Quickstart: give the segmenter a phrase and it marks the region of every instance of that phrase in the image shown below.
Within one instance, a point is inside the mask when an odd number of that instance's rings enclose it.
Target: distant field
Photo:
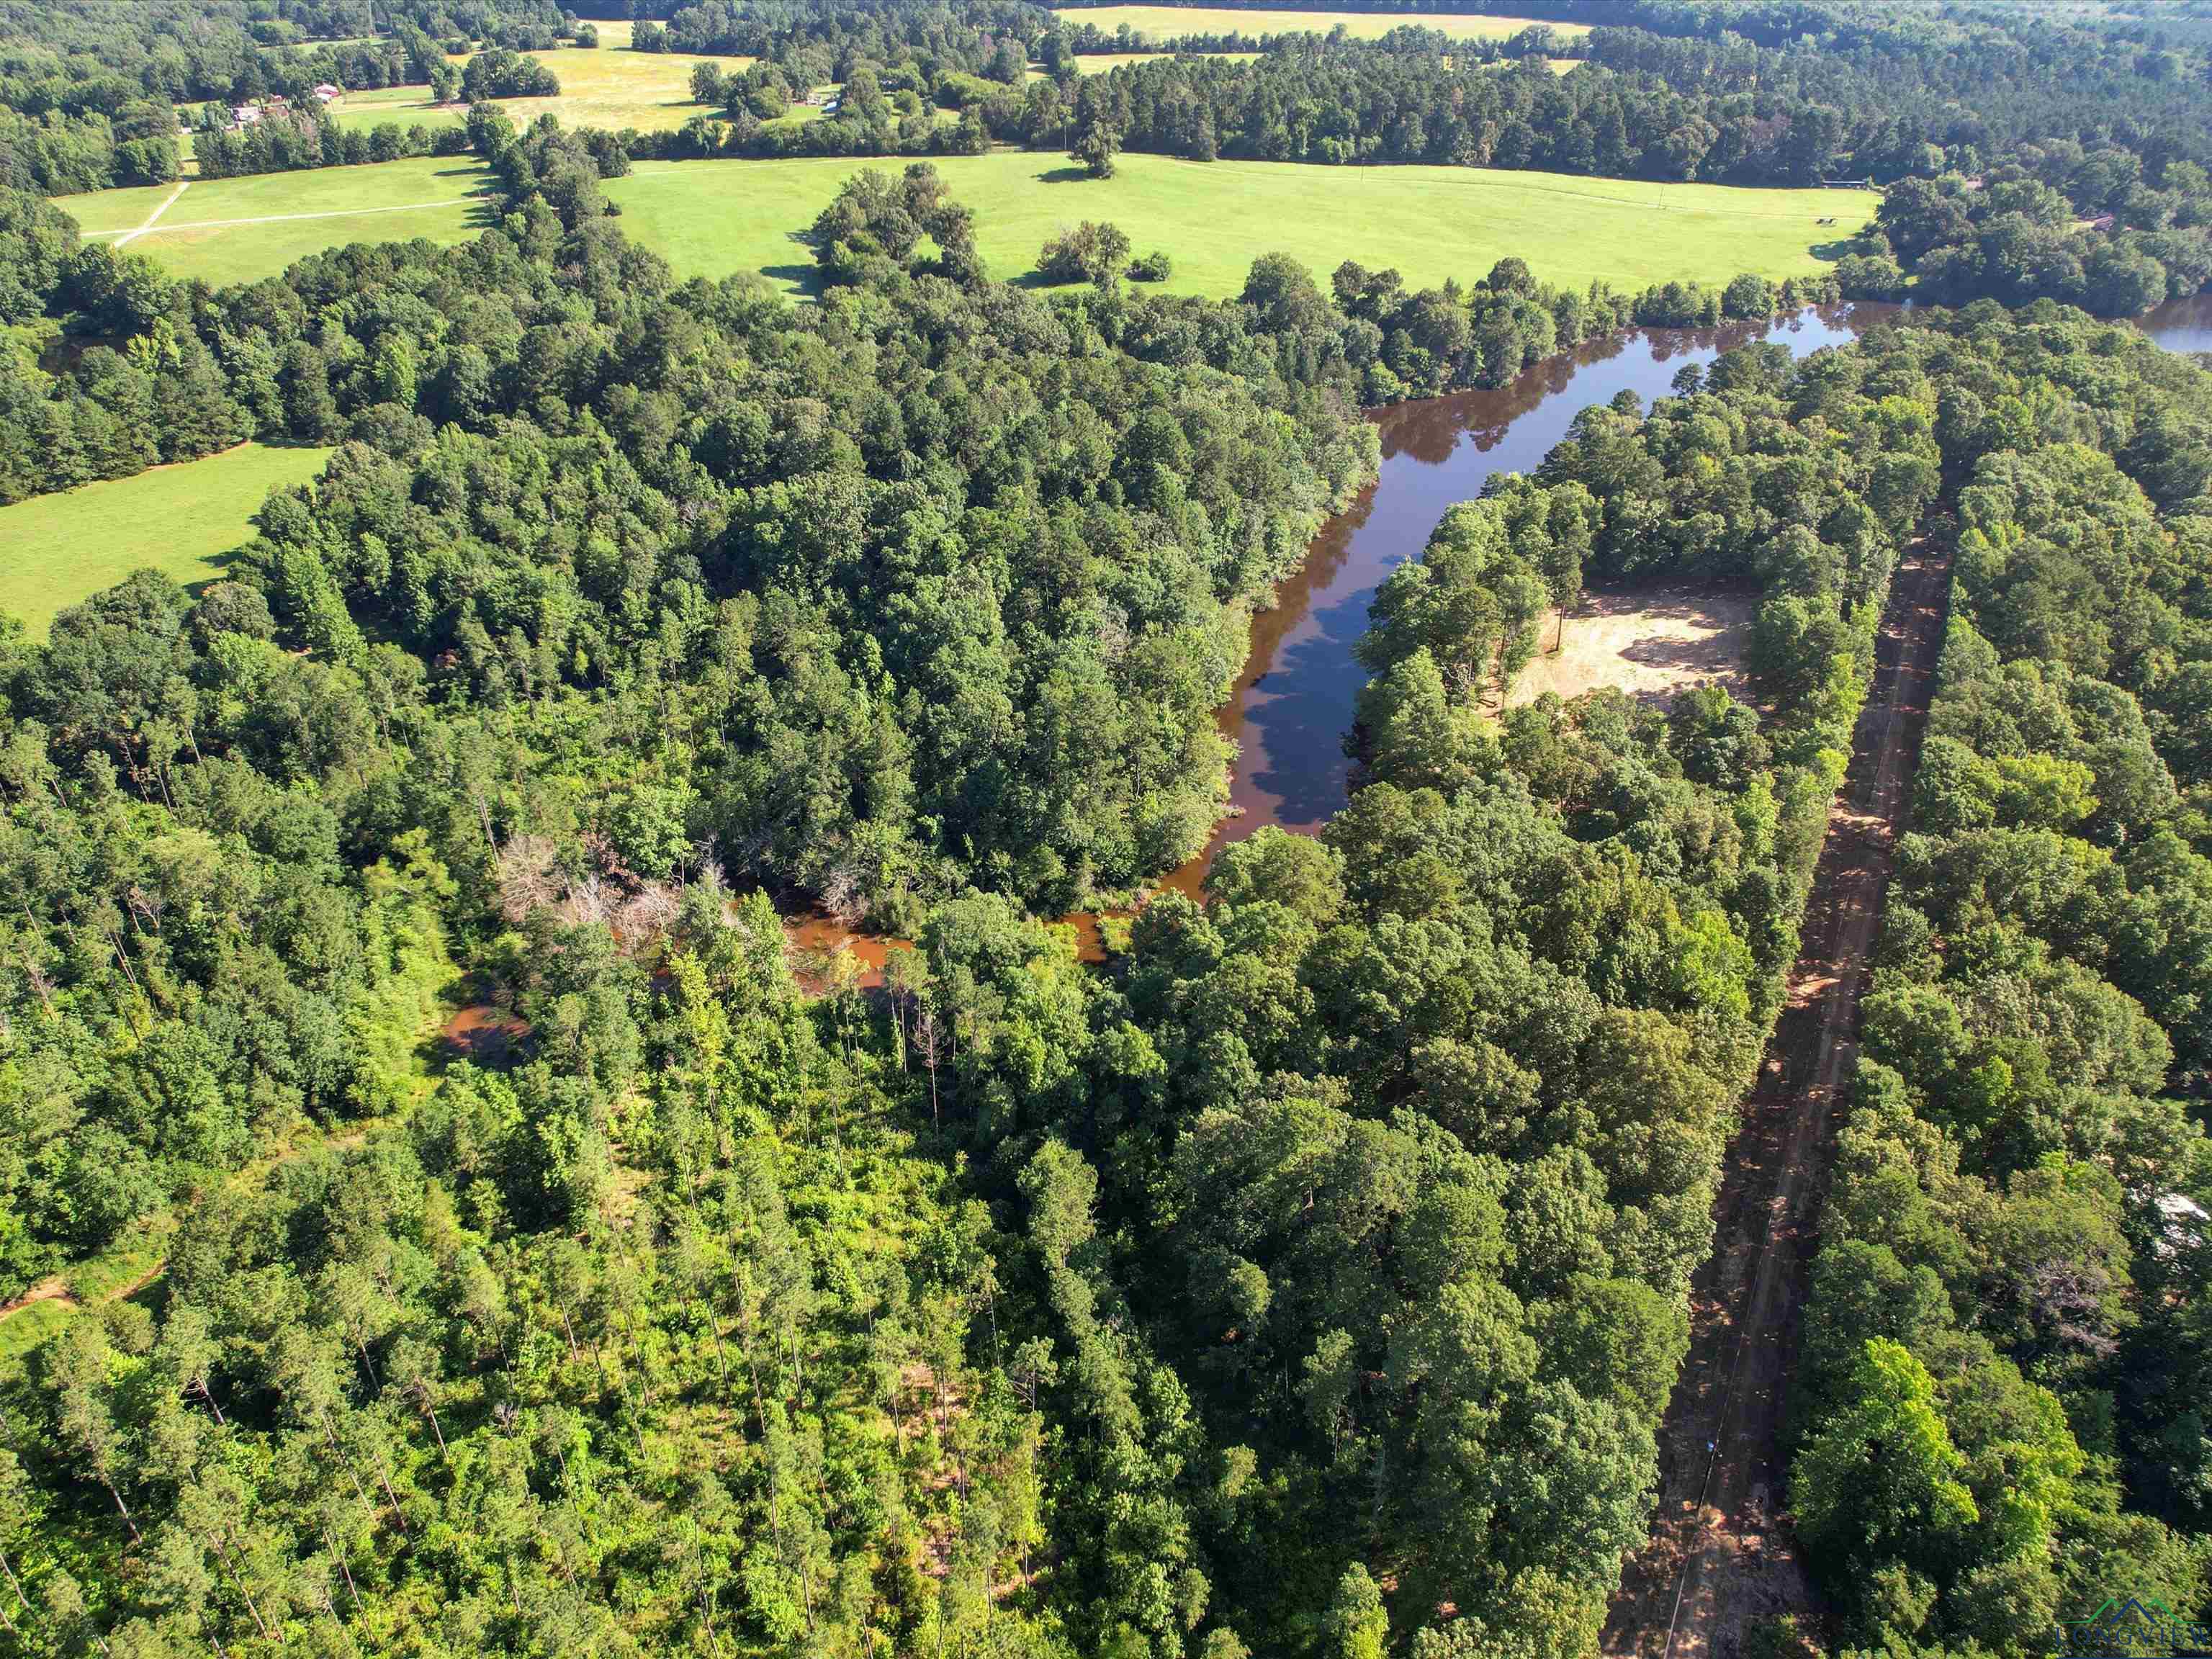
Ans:
[[[599,24],[601,45],[595,49],[564,48],[526,54],[547,64],[561,81],[558,96],[497,100],[520,126],[550,112],[566,126],[668,131],[714,110],[692,101],[690,83],[693,68],[703,61],[726,73],[750,65],[751,58],[641,53],[628,50],[631,24]],[[428,88],[419,84],[348,94],[334,106],[341,121],[349,125],[451,126],[465,121],[464,106],[435,106],[428,103]],[[467,60],[458,56],[451,60],[458,67]]]
[[[1055,15],[1071,25],[1089,22],[1110,33],[1124,23],[1154,40],[1164,40],[1190,33],[1213,34],[1239,33],[1253,36],[1291,33],[1327,33],[1340,24],[1355,39],[1376,39],[1398,27],[1413,26],[1437,30],[1459,39],[1504,40],[1531,26],[1536,20],[1464,15],[1190,7],[1146,3],[1057,9]],[[1587,25],[1553,22],[1547,25],[1565,39],[1589,33]]]
[[[1545,280],[1580,286],[1599,277],[1626,288],[1676,277],[1725,278],[1747,270],[1778,277],[1817,269],[1814,246],[1848,237],[1870,216],[1880,198],[1868,191],[1755,191],[1455,167],[1343,167],[1230,161],[1204,165],[1146,155],[1123,155],[1111,180],[1081,180],[1058,155],[1003,151],[936,161],[955,191],[975,209],[982,248],[995,273],[1016,277],[1030,270],[1046,237],[1082,219],[1112,219],[1144,250],[1164,247],[1174,258],[1173,290],[1221,295],[1237,292],[1256,253],[1289,251],[1323,274],[1347,258],[1398,267],[1417,283],[1481,276],[1498,257],[1518,254]],[[475,234],[484,210],[468,198],[486,177],[473,161],[430,159],[195,184],[132,244],[179,276],[252,281],[324,246],[422,235],[448,243]],[[811,276],[811,250],[795,240],[848,177],[865,165],[896,169],[896,161],[813,159],[646,163],[606,187],[629,235],[663,253],[683,276],[757,271],[795,291]],[[109,234],[137,226],[170,192],[158,188],[58,199],[81,222]]]
[[[217,455],[0,507],[0,611],[23,619],[34,635],[42,637],[58,611],[145,567],[155,568],[186,584],[219,574],[222,557],[251,538],[250,520],[270,489],[313,477],[330,451],[249,444]]]
[[[1723,279],[1748,270],[1777,277],[1818,270],[1814,246],[1849,236],[1871,216],[1879,198],[1866,191],[1752,191],[1707,185],[1658,185],[1559,175],[1450,167],[1339,167],[1259,162],[1194,163],[1147,155],[1123,155],[1111,180],[1079,180],[1057,155],[1004,152],[936,162],[956,194],[975,208],[981,246],[994,274],[1012,277],[1030,270],[1046,237],[1080,219],[1109,219],[1129,234],[1139,251],[1164,248],[1175,260],[1171,289],[1219,295],[1237,292],[1255,255],[1288,251],[1324,275],[1346,258],[1398,268],[1419,284],[1478,276],[1508,253],[1524,258],[1542,280],[1580,287],[1600,277],[1626,288],[1679,277]],[[757,270],[789,289],[802,289],[811,270],[811,250],[794,239],[861,161],[812,160],[649,163],[606,186],[629,234],[662,252],[683,276]]]
[[[488,222],[481,198],[491,177],[488,167],[469,157],[425,157],[361,167],[310,169],[192,183],[129,247],[149,255],[179,276],[199,276],[218,284],[271,275],[311,252],[357,240],[404,240],[420,236],[445,244],[467,240]],[[89,234],[106,235],[136,229],[174,191],[172,185],[55,198]]]
[[[1118,67],[1150,62],[1171,54],[1158,52],[1129,52],[1077,55],[1068,60],[1080,75],[1103,74]],[[1261,56],[1255,52],[1219,52],[1198,55],[1230,62],[1250,62]],[[1031,80],[1048,78],[1043,70],[1033,69],[1030,72]]]

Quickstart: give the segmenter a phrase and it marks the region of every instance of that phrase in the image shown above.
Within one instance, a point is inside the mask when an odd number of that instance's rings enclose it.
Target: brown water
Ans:
[[[2170,301],[2140,318],[2137,324],[2157,344],[2177,352],[2212,352],[2212,292],[2206,292],[2185,299]]]
[[[1230,784],[1231,810],[1200,855],[1164,878],[1159,885],[1195,896],[1218,849],[1270,823],[1310,833],[1346,804],[1351,765],[1341,747],[1366,673],[1352,655],[1378,585],[1399,563],[1419,554],[1446,510],[1476,496],[1494,473],[1532,471],[1563,439],[1580,410],[1632,390],[1648,407],[1686,366],[1707,364],[1723,351],[1763,338],[1787,346],[1796,357],[1850,341],[1860,329],[1894,315],[1899,307],[1866,303],[1809,309],[1772,324],[1732,324],[1716,328],[1630,330],[1544,362],[1504,387],[1400,404],[1372,413],[1382,442],[1379,478],[1317,534],[1304,565],[1279,586],[1273,605],[1254,617],[1248,659],[1218,720],[1237,748]],[[885,944],[817,915],[793,923],[794,941],[811,949],[848,947],[860,957],[866,985],[880,984]],[[1085,960],[1103,955],[1096,915],[1062,917],[1075,927]]]
[[[1218,848],[1269,824],[1310,833],[1346,804],[1351,764],[1341,746],[1367,673],[1352,656],[1379,583],[1401,562],[1419,554],[1449,507],[1477,496],[1493,474],[1533,471],[1565,436],[1580,410],[1632,390],[1646,404],[1668,394],[1677,373],[1753,340],[1772,339],[1799,356],[1850,340],[1858,329],[1896,313],[1895,306],[1862,305],[1814,308],[1771,325],[1738,324],[1707,330],[1636,330],[1590,343],[1533,368],[1505,387],[1401,404],[1373,413],[1382,446],[1379,477],[1347,511],[1324,525],[1304,567],[1279,586],[1274,606],[1255,618],[1250,653],[1219,724],[1239,747],[1230,787],[1233,816],[1222,822],[1204,853],[1164,884],[1194,892]]]
[[[440,1031],[441,1041],[450,1055],[484,1065],[497,1065],[504,1060],[531,1036],[532,1026],[512,1011],[485,1003],[462,1007],[452,1014]]]

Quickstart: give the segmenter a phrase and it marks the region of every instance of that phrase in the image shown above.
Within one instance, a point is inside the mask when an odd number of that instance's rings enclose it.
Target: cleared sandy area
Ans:
[[[1560,627],[1556,613],[1547,618],[1540,634],[1538,654],[1519,675],[1505,699],[1509,707],[1531,702],[1548,692],[1567,700],[1609,685],[1640,698],[1664,702],[1680,688],[1717,680],[1736,689],[1743,681],[1742,661],[1757,600],[1753,596],[1686,588],[1589,593]]]

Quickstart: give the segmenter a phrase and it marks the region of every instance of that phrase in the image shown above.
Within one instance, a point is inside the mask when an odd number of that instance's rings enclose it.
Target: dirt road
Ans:
[[[1818,1211],[1832,1152],[1836,1111],[1848,1091],[1856,1048],[1857,1010],[1921,743],[1948,605],[1948,557],[1923,549],[1898,571],[1879,642],[1875,684],[1856,728],[1846,784],[1831,815],[1784,1007],[1728,1162],[1716,1208],[1715,1251],[1692,1284],[1692,1347],[1661,1430],[1659,1499],[1650,1540],[1629,1564],[1611,1610],[1601,1650],[1624,1659],[1732,1659],[1747,1620],[1811,1607],[1810,1589],[1780,1510],[1778,1446]]]
[[[154,208],[147,219],[138,226],[123,232],[112,246],[118,249],[128,246],[132,240],[153,229],[162,216],[188,189],[190,181],[180,180],[172,193]]]

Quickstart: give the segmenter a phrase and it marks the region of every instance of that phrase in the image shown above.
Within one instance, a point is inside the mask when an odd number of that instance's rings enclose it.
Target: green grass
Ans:
[[[1176,262],[1171,289],[1219,295],[1237,292],[1256,254],[1288,251],[1324,275],[1345,258],[1398,268],[1416,284],[1480,276],[1507,253],[1525,258],[1543,281],[1580,286],[1601,278],[1626,288],[1679,277],[1723,279],[1747,270],[1778,277],[1818,269],[1815,246],[1848,238],[1870,216],[1879,199],[1873,192],[1747,190],[1459,167],[1341,167],[1226,161],[1207,166],[1148,155],[1124,155],[1112,180],[1083,180],[1058,154],[1006,151],[937,161],[956,194],[975,208],[982,248],[995,273],[1014,278],[1030,271],[1047,237],[1082,219],[1111,219],[1144,251],[1164,247]],[[458,198],[482,185],[484,170],[470,161],[428,159],[194,184],[131,248],[151,255],[176,274],[224,283],[272,275],[306,253],[358,240],[465,240],[483,223],[482,209]],[[794,238],[860,167],[896,168],[896,161],[809,159],[646,163],[606,187],[629,235],[665,255],[682,276],[756,271],[796,292],[811,276],[811,251]],[[60,198],[60,205],[107,229],[140,224],[167,191]],[[364,211],[441,198],[443,206]]]
[[[1103,74],[1119,67],[1147,63],[1172,54],[1155,52],[1077,55],[1069,59],[1079,75]],[[1255,52],[1218,52],[1196,55],[1228,62],[1249,62],[1255,60],[1261,54]],[[1042,70],[1032,68],[1028,77],[1033,81],[1050,78]]]
[[[251,537],[250,519],[272,488],[306,481],[319,471],[328,450],[248,444],[221,454],[0,507],[0,610],[23,620],[35,636],[43,637],[54,616],[64,607],[116,583],[137,568],[152,567],[188,584],[217,576],[227,555]]]
[[[362,167],[312,169],[191,183],[150,228],[129,241],[130,251],[148,254],[178,276],[199,276],[218,284],[272,275],[307,254],[356,240],[403,240],[419,236],[445,244],[465,240],[489,222],[483,197],[492,176],[483,164],[470,157],[422,157]],[[170,186],[59,197],[54,201],[88,233],[105,236],[137,228],[174,190]]]
[[[173,184],[152,186],[120,188],[53,198],[54,204],[76,219],[82,231],[89,235],[118,233],[140,225],[160,204],[175,192]]]
[[[1263,35],[1291,33],[1327,33],[1340,23],[1353,39],[1378,39],[1396,27],[1414,26],[1440,31],[1457,39],[1504,40],[1531,26],[1534,20],[1466,15],[1190,7],[1144,3],[1058,9],[1055,15],[1070,24],[1091,23],[1110,33],[1123,23],[1157,41],[1193,33]],[[1588,33],[1588,25],[1553,22],[1547,25],[1565,39]]]
[[[1625,289],[1679,277],[1721,280],[1748,270],[1778,278],[1819,269],[1814,246],[1847,237],[1870,216],[1879,198],[1869,191],[1747,191],[1713,185],[1659,185],[1560,175],[1451,167],[1339,167],[1259,162],[1194,163],[1147,155],[1122,155],[1111,180],[1084,180],[1057,155],[1004,152],[937,161],[956,196],[975,207],[981,246],[994,274],[1013,278],[1030,270],[1045,239],[1080,219],[1110,219],[1143,251],[1163,247],[1175,260],[1170,289],[1217,295],[1237,292],[1255,256],[1287,251],[1324,276],[1347,257],[1372,266],[1394,265],[1419,285],[1480,276],[1508,253],[1525,258],[1541,280],[1579,287],[1601,277]],[[811,249],[793,239],[861,162],[842,159],[649,163],[607,186],[628,234],[665,254],[682,276],[756,270],[789,289],[803,289],[811,271]]]
[[[690,78],[694,65],[709,62],[726,75],[752,64],[751,58],[641,53],[629,50],[630,24],[599,24],[601,45],[594,49],[566,48],[526,54],[547,64],[561,81],[558,96],[497,100],[520,126],[549,112],[568,127],[635,128],[643,131],[675,129],[696,116],[715,114],[715,109],[691,101]],[[348,94],[333,106],[339,119],[348,125],[453,126],[465,121],[465,106],[430,106],[428,88],[417,84]],[[467,60],[458,56],[451,60],[458,68]]]

